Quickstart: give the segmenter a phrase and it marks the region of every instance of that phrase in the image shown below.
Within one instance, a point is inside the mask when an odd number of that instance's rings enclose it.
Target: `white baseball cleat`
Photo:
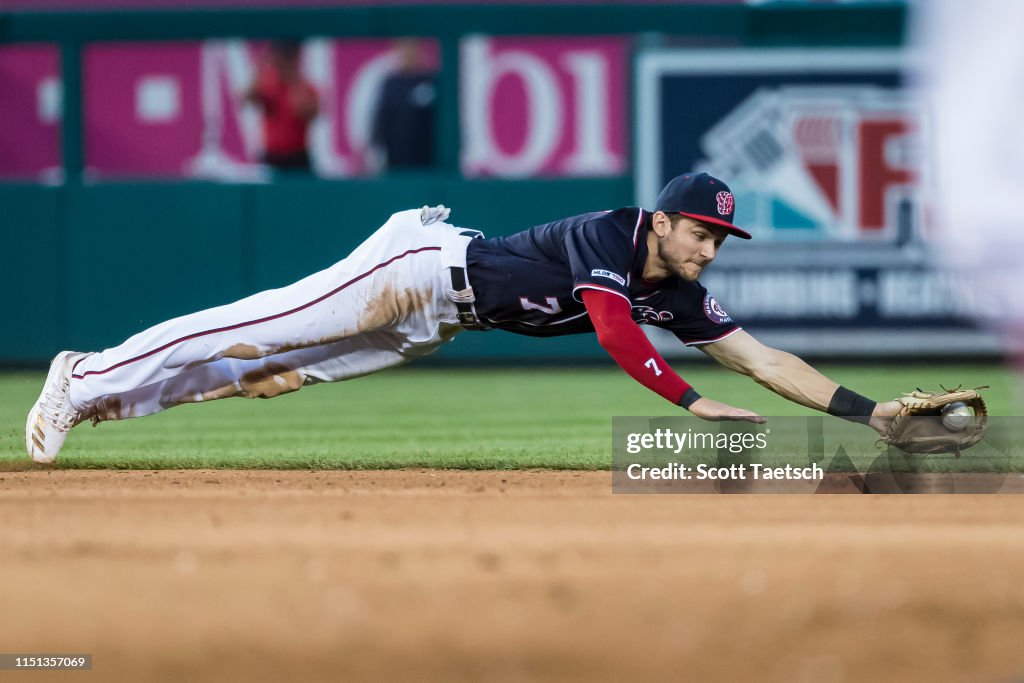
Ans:
[[[25,435],[27,451],[34,461],[41,463],[52,463],[63,445],[69,430],[85,418],[71,404],[69,394],[72,367],[82,358],[91,354],[69,351],[65,351],[58,354],[52,362],[41,394],[28,414]]]

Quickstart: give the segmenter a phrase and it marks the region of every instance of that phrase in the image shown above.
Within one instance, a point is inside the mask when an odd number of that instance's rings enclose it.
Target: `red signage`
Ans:
[[[0,47],[0,109],[3,125],[0,125],[0,179],[14,179],[55,181],[60,179],[60,123],[62,108],[61,86],[59,76],[59,51],[55,45],[16,45]]]
[[[467,176],[527,177],[532,176],[607,176],[625,173],[627,128],[626,39],[619,37],[470,37],[463,40],[461,47],[460,84],[462,136],[462,169]]]

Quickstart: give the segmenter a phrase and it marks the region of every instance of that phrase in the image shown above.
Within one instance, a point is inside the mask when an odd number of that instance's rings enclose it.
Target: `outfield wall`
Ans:
[[[3,266],[0,277],[5,304],[5,334],[0,337],[0,360],[17,363],[43,360],[62,348],[103,348],[164,319],[231,301],[262,289],[282,286],[337,261],[386,220],[393,210],[440,203],[456,207],[451,220],[493,234],[512,232],[545,220],[606,206],[629,205],[633,193],[629,179],[504,182],[426,175],[350,181],[286,180],[268,185],[225,185],[199,182],[44,186],[0,184],[0,223],[3,227]],[[592,339],[577,338],[544,343],[501,333],[465,336],[454,350],[473,358],[595,355],[601,352]]]

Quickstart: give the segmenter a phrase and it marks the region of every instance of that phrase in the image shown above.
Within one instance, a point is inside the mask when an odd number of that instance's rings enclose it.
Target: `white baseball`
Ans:
[[[942,421],[945,427],[951,431],[959,431],[964,429],[971,423],[973,416],[971,409],[965,404],[961,402],[955,402],[944,407],[942,411]]]

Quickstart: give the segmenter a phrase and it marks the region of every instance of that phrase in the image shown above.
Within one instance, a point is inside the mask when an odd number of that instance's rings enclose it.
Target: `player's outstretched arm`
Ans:
[[[826,377],[799,358],[790,353],[771,348],[761,343],[747,332],[741,330],[718,342],[702,345],[698,347],[726,368],[748,376],[758,383],[792,402],[825,412],[839,384]]]
[[[599,343],[626,372],[640,383],[670,401],[687,409],[696,416],[710,420],[745,420],[755,422],[765,422],[764,418],[750,411],[734,407],[702,397],[686,382],[673,371],[653,347],[638,325],[632,320],[628,301],[616,294],[594,289],[583,289],[582,298],[595,327]]]
[[[856,418],[883,434],[890,418],[898,413],[901,407],[898,402],[876,403],[849,390],[823,375],[797,356],[762,344],[749,334],[741,330],[718,342],[702,345],[701,349],[726,368],[750,377],[763,386],[783,397],[798,404],[845,418]]]

